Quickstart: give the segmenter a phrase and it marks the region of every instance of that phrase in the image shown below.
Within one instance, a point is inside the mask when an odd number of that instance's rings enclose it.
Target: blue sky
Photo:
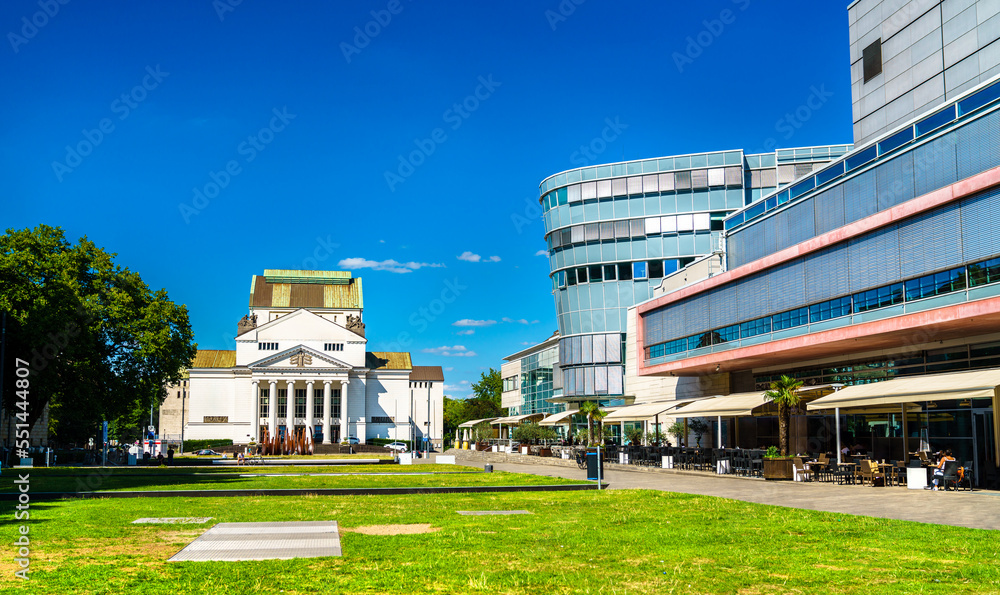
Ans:
[[[0,94],[0,219],[5,230],[45,224],[63,227],[72,241],[85,235],[189,309],[199,348],[232,349],[235,324],[247,311],[250,277],[268,268],[348,269],[364,279],[369,350],[411,350],[416,364],[444,366],[449,395],[467,396],[469,384],[508,355],[549,336],[557,327],[537,203],[537,185],[546,176],[581,165],[713,150],[774,148],[851,142],[847,2],[720,0],[693,3],[582,0],[482,3],[388,0],[341,2],[203,0],[155,1],[7,0],[0,4],[0,69],[4,92]],[[802,121],[787,121],[818,89],[825,101]],[[601,153],[579,151],[608,129]]]

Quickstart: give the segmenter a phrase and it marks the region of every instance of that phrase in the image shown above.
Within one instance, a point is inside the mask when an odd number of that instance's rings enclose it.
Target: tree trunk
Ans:
[[[788,456],[788,436],[789,414],[789,409],[787,405],[783,403],[779,403],[778,408],[779,434],[779,442],[780,454],[783,456]]]
[[[587,446],[593,445],[593,420],[592,416],[588,413],[588,442]]]

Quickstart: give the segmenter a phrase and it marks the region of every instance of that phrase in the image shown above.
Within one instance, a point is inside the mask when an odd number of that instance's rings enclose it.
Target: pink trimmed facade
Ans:
[[[852,352],[866,351],[919,343],[913,339],[918,332],[928,340],[940,340],[990,332],[1000,332],[1000,297],[956,305],[785,339],[650,366],[646,365],[644,314],[822,249],[851,239],[888,225],[980,192],[1000,184],[1000,166],[929,193],[742,266],[637,306],[636,361],[638,376],[687,376],[750,369],[754,367],[784,364]]]

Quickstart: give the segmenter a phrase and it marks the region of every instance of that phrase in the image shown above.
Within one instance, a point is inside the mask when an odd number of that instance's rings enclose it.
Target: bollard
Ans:
[[[484,471],[487,473],[492,473],[493,471],[493,465],[489,464],[485,464],[487,465],[484,465]]]

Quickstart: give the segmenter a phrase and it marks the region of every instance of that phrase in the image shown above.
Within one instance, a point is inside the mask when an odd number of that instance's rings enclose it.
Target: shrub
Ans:
[[[200,439],[198,440],[188,440],[184,441],[184,447],[186,452],[204,449],[210,449],[218,447],[234,445],[232,439]]]

